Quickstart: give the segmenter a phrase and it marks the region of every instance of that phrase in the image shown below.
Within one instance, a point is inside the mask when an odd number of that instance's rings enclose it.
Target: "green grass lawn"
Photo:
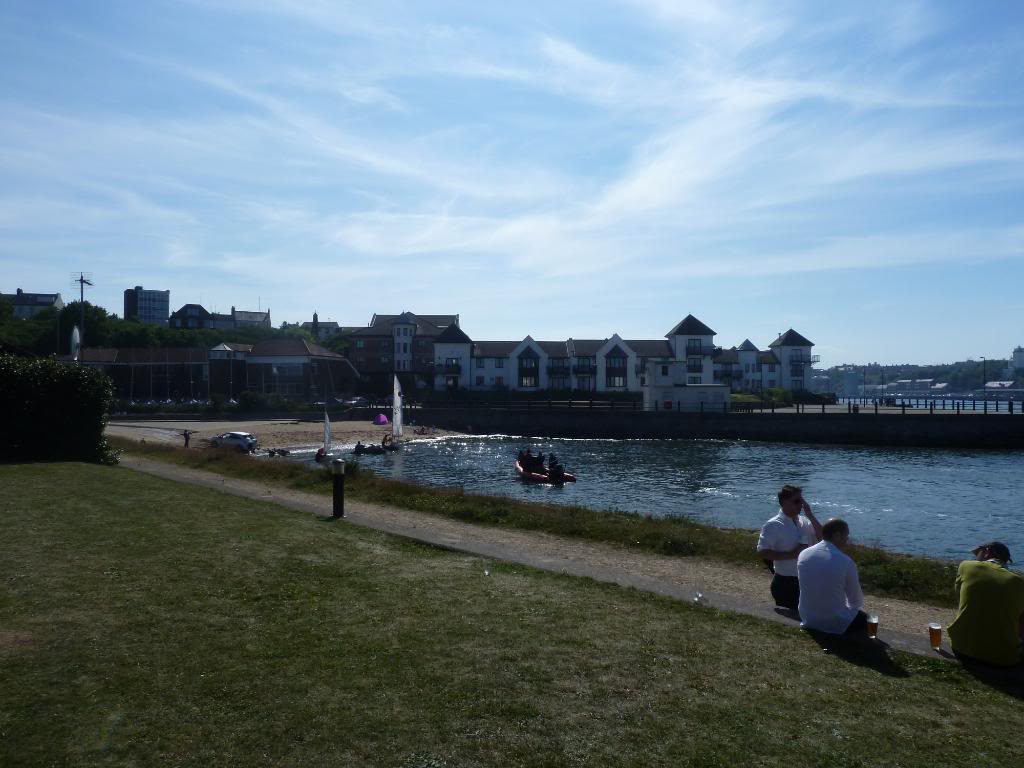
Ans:
[[[0,465],[0,765],[400,766],[886,766],[1015,765],[1024,702],[973,678],[957,666],[915,657],[824,652],[812,638],[790,628],[692,606],[638,592],[433,549],[347,525],[114,467],[73,464]]]
[[[658,518],[635,514],[606,512],[580,507],[522,502],[504,497],[480,495],[381,478],[350,463],[345,494],[355,498],[481,524],[541,531],[558,535],[623,545],[667,555],[710,557],[762,570],[764,566],[754,553],[758,532],[740,529],[724,529],[679,518]],[[956,563],[894,553],[871,547],[851,547],[865,591],[878,596],[889,596],[946,607],[957,607],[955,588]],[[111,438],[111,445],[128,453],[266,483],[274,483],[306,491],[328,494],[332,491],[328,469],[315,471],[287,460],[265,461],[227,451],[205,450],[199,451]]]

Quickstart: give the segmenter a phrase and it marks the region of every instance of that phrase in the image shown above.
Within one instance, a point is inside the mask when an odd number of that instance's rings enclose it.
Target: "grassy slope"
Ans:
[[[1015,724],[1024,722],[1023,702],[975,680],[957,666],[911,657],[844,660],[791,629],[621,589],[425,548],[360,529],[120,469],[78,465],[0,466],[0,690],[0,765],[147,765],[614,766],[701,765],[934,766],[1013,764],[1019,757]]]
[[[758,534],[748,530],[718,528],[682,519],[661,519],[623,513],[609,513],[582,508],[521,502],[502,497],[475,495],[376,477],[367,471],[353,474],[351,464],[345,492],[356,498],[473,522],[534,530],[642,548],[664,554],[707,556],[763,569],[754,552]],[[893,553],[871,547],[855,547],[851,550],[857,562],[864,589],[873,595],[887,595],[949,608],[957,606],[954,585],[956,565],[945,561]],[[331,493],[327,470],[316,472],[290,462],[257,462],[230,452],[186,450],[170,447],[113,439],[109,442],[115,447],[152,458],[264,482],[274,482],[313,492]]]

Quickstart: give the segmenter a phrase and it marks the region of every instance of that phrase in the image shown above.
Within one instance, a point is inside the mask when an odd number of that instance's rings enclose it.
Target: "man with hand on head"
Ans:
[[[1008,547],[1001,542],[994,541],[978,546],[973,550],[976,560],[962,562],[959,566],[955,584],[959,597],[959,608],[955,618],[948,628],[949,639],[955,655],[967,661],[976,661],[992,665],[1010,667],[1024,664],[1022,645],[1024,638],[1024,577],[1007,569],[1007,564],[1012,561]]]
[[[798,610],[800,590],[797,574],[797,557],[807,547],[822,540],[822,528],[803,496],[801,487],[786,484],[778,493],[779,513],[763,525],[757,545],[757,553],[763,558],[773,562],[774,574],[770,589],[777,606],[791,610]]]
[[[833,517],[822,528],[823,540],[801,552],[797,560],[797,567],[800,586],[799,610],[802,628],[838,635],[849,635],[866,632],[867,614],[862,610],[863,598],[856,563],[843,551],[849,542],[849,526],[845,521]]]

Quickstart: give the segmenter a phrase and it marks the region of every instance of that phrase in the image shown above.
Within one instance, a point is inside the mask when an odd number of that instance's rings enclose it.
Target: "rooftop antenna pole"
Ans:
[[[84,321],[85,317],[84,302],[84,290],[86,286],[92,287],[94,284],[92,281],[92,272],[88,273],[80,272],[78,276],[72,275],[72,283],[78,285],[80,290],[80,320],[79,329],[82,342],[84,347],[85,335],[85,325]]]

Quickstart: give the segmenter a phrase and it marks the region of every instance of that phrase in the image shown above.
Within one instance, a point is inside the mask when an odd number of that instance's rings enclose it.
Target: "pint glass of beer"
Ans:
[[[874,614],[869,614],[867,621],[867,636],[872,639],[877,638],[878,622],[878,616]]]
[[[929,624],[929,635],[931,648],[935,651],[940,650],[941,646],[942,632],[942,628],[940,624],[934,622]]]

